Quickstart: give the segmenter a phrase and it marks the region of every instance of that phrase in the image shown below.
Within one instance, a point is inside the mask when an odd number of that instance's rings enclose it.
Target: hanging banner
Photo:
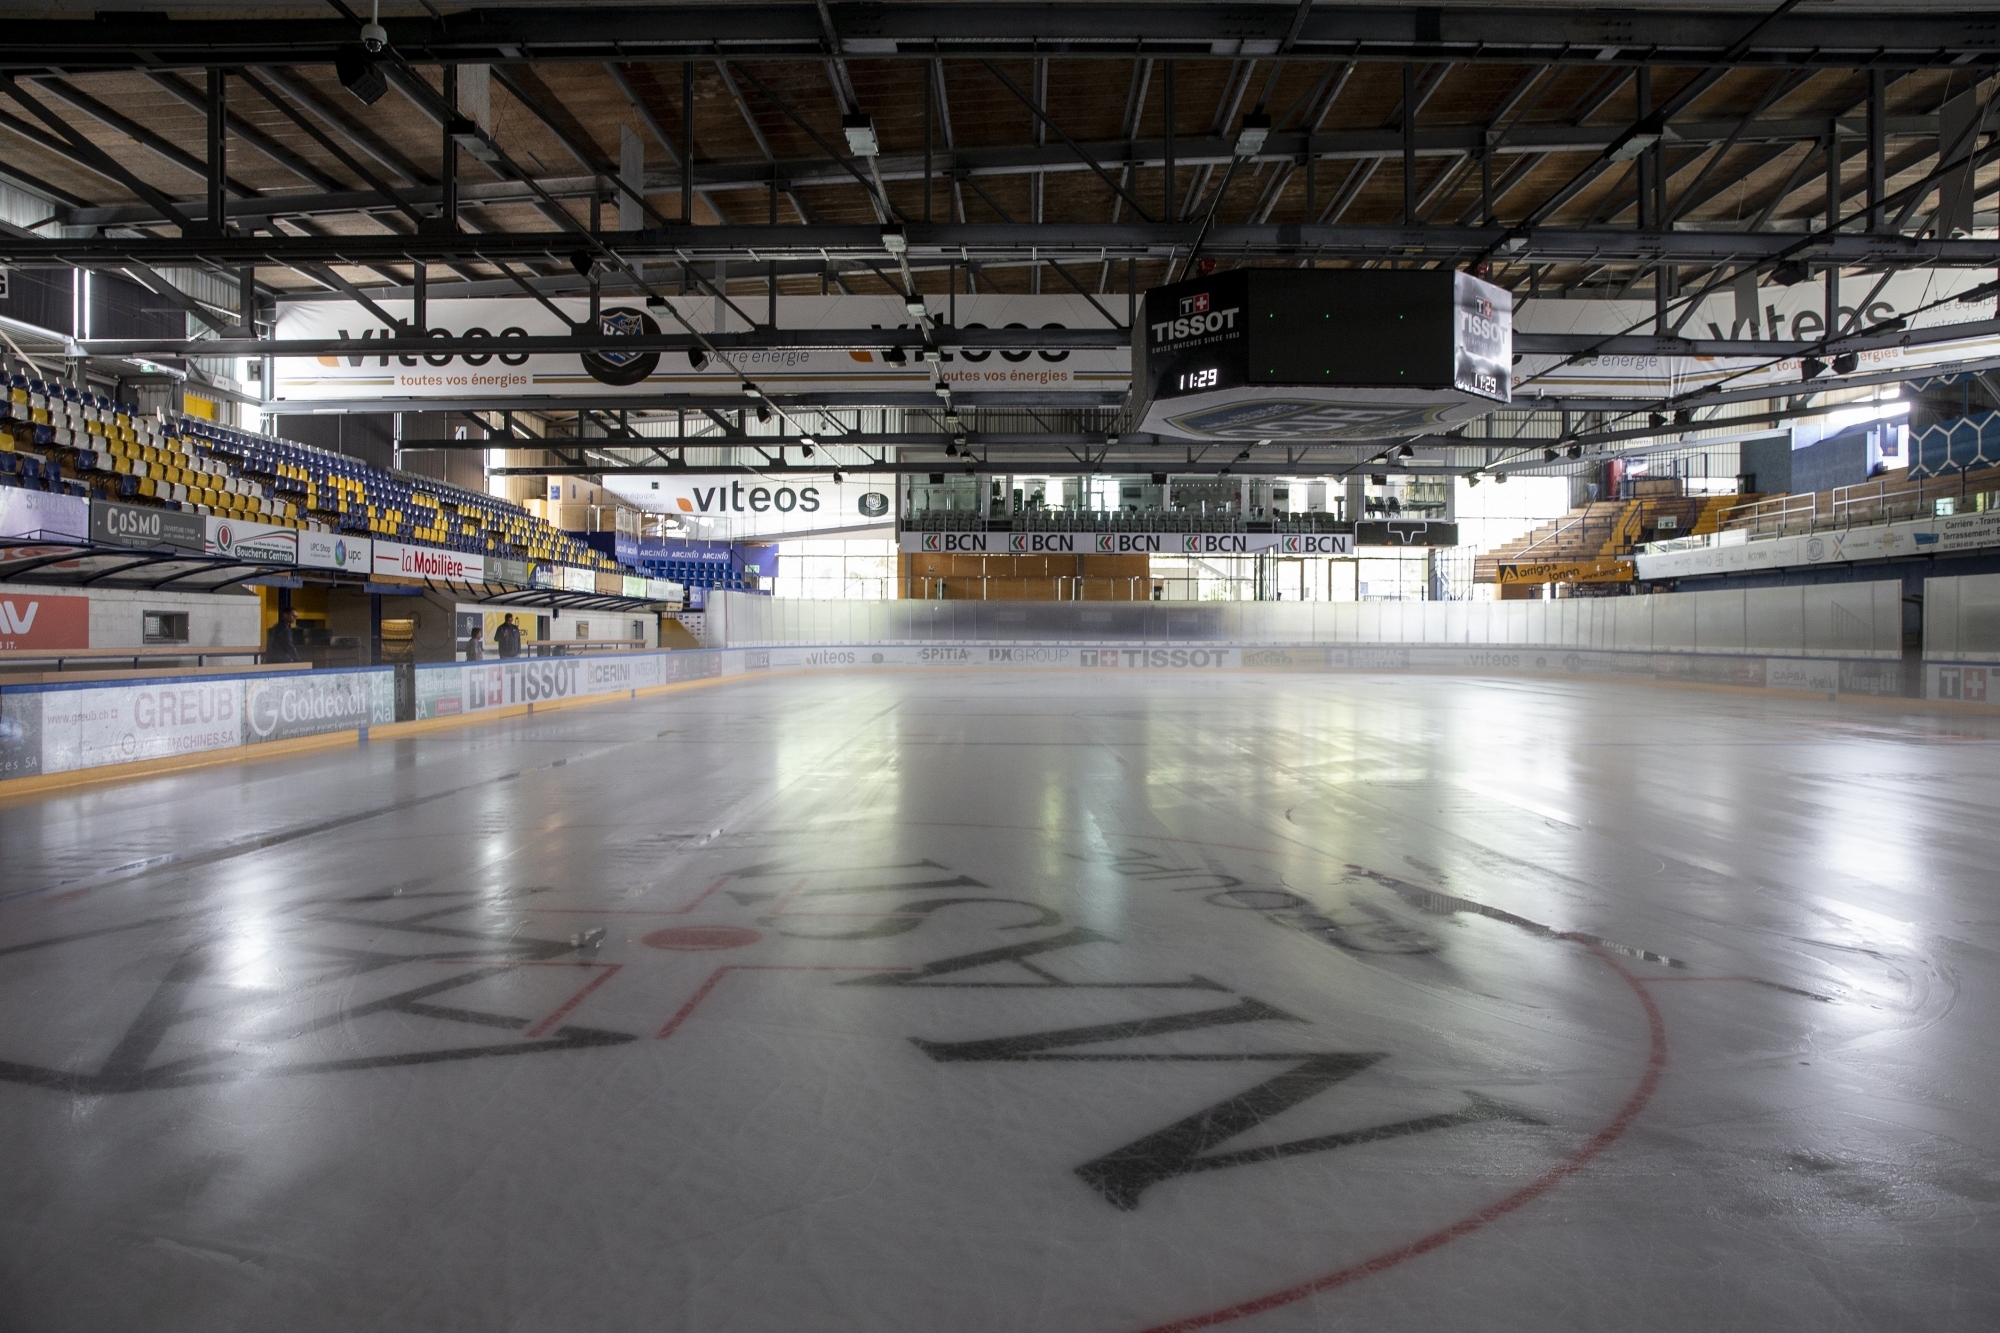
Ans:
[[[1564,357],[1528,352],[1513,369],[1516,406],[1540,396],[1559,397],[1574,392],[1654,399],[1686,393],[1727,378],[1731,389],[1800,384],[1802,371],[1799,357],[1773,358],[1758,345],[1775,341],[1812,341],[1828,336],[1826,281],[1819,277],[1787,286],[1720,287],[1699,301],[1691,313],[1679,306],[1672,317],[1680,338],[1740,343],[1743,356],[1717,357],[1611,354],[1582,358],[1564,365]],[[1902,317],[1913,331],[1990,318],[1992,301],[1968,305],[1949,299],[1991,280],[1994,270],[1913,269],[1886,276],[1847,276],[1838,290],[1840,333],[1853,334]],[[1514,333],[1649,336],[1656,330],[1652,300],[1634,301],[1526,299],[1514,313]],[[1859,354],[1859,370],[1918,369],[2000,354],[2000,339],[1989,337],[1954,343],[1882,349]]]
[[[626,396],[634,386],[674,393],[713,393],[740,403],[742,376],[777,393],[902,390],[928,392],[932,374],[916,351],[863,346],[820,349],[723,350],[723,364],[707,357],[699,367],[685,353],[526,354],[508,350],[509,339],[567,335],[571,330],[540,302],[526,298],[436,299],[426,303],[432,331],[493,339],[493,351],[386,356],[358,354],[277,360],[275,394],[280,401],[343,399],[454,399],[555,393],[565,397]],[[1130,376],[1130,349],[1121,347],[1091,350],[945,350],[938,366],[940,378],[955,388],[1003,393],[1123,393]],[[937,295],[925,298],[931,319],[971,328],[1113,328],[1114,322],[1082,295]],[[703,333],[746,333],[767,316],[762,298],[741,298],[733,309],[708,295],[668,298],[682,319],[632,303],[607,305],[599,312],[607,332],[685,334],[690,326]],[[909,329],[915,324],[900,297],[847,295],[778,298],[777,326],[789,330]],[[313,301],[282,304],[274,336],[283,339],[377,339],[391,335],[378,317],[355,302]],[[587,300],[557,297],[555,306],[580,323],[588,318]],[[412,302],[384,301],[381,308],[399,319],[411,316]],[[1101,304],[1123,322],[1124,298],[1107,296]]]
[[[1059,555],[1139,554],[1178,555],[1242,555],[1268,552],[1286,555],[1341,556],[1353,554],[1355,538],[1352,534],[1190,533],[902,532],[898,544],[903,552],[996,555],[1050,554]]]
[[[728,474],[694,474],[653,477],[606,476],[604,486],[625,502],[645,511],[666,513],[677,517],[687,538],[732,540],[892,525],[894,478],[882,477],[835,482],[831,474],[788,471],[758,475]]]

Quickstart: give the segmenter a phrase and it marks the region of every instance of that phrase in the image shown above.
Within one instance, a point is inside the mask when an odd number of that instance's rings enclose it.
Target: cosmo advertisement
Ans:
[[[741,401],[740,374],[778,393],[860,390],[929,391],[932,373],[916,353],[863,346],[816,349],[723,350],[724,364],[711,360],[698,367],[682,352],[533,355],[508,349],[512,338],[567,335],[570,330],[540,302],[525,298],[431,300],[426,313],[432,332],[491,339],[492,351],[396,356],[357,354],[281,359],[276,363],[276,397],[293,401],[393,398],[468,399],[557,393],[565,397],[626,396],[634,386],[675,393],[711,393]],[[984,392],[1122,394],[1129,380],[1130,349],[1121,347],[1095,350],[945,350],[937,370],[944,383]],[[1080,295],[936,295],[925,298],[932,319],[972,327],[1112,329],[1106,315]],[[669,298],[680,319],[667,311],[613,301],[599,311],[606,332],[637,334],[740,334],[768,318],[764,298],[742,297],[731,306],[707,296]],[[777,304],[777,327],[787,330],[908,329],[915,324],[900,298],[885,296],[781,297]],[[275,335],[281,339],[378,339],[391,335],[379,318],[355,302],[289,302],[280,311]],[[588,303],[581,298],[554,298],[555,306],[580,323],[588,318]],[[382,308],[399,319],[411,315],[411,302],[387,301]],[[1111,296],[1103,304],[1122,321],[1124,299]]]

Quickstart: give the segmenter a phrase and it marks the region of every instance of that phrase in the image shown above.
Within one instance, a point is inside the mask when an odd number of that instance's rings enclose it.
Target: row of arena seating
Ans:
[[[345,455],[181,416],[145,416],[130,406],[63,385],[14,375],[0,407],[0,482],[185,510],[283,526],[346,532],[488,556],[616,570],[616,563],[517,505],[451,484],[377,468]]]

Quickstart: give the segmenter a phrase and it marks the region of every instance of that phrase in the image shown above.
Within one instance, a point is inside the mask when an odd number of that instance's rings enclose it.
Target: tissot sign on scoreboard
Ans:
[[[1466,274],[1447,271],[1397,271],[1241,269],[1152,290],[1132,334],[1140,429],[1171,436],[1216,440],[1377,440],[1412,435],[1489,412],[1510,399],[1512,305],[1509,293]]]

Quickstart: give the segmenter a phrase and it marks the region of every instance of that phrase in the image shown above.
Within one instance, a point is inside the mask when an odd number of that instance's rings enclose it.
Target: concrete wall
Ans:
[[[165,611],[188,614],[190,647],[255,645],[262,642],[260,601],[250,592],[206,594],[97,588],[85,590],[50,587],[33,589],[63,596],[86,591],[90,601],[90,647],[135,647],[143,645],[143,618],[146,611]]]

